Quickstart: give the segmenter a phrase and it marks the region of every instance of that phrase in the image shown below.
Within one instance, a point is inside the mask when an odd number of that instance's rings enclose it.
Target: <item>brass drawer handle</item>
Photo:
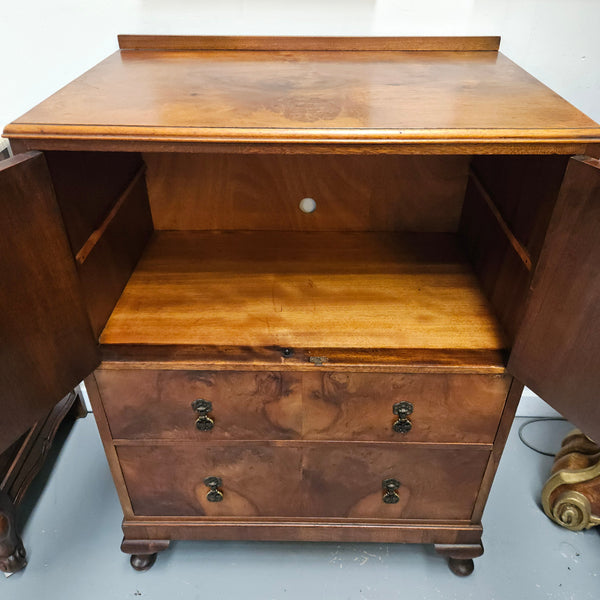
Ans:
[[[398,433],[408,433],[412,428],[412,422],[408,417],[413,413],[414,407],[411,402],[403,401],[393,405],[393,414],[397,415],[398,419],[392,425],[393,430]]]
[[[382,481],[382,485],[384,492],[382,499],[384,503],[389,504],[394,504],[399,502],[399,496],[396,490],[398,490],[401,484],[398,480],[391,478]]]
[[[207,493],[207,500],[210,502],[218,502],[222,501],[224,496],[222,491],[218,489],[222,484],[221,478],[213,476],[209,476],[204,479],[204,484],[210,489]]]
[[[201,431],[208,431],[212,429],[214,425],[214,420],[208,416],[208,413],[212,411],[212,402],[202,399],[198,399],[193,401],[191,405],[193,410],[199,415],[195,423],[197,429]]]

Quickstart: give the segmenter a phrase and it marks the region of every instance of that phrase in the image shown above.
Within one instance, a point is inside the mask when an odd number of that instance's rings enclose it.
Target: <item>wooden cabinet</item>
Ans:
[[[7,127],[13,145],[25,152],[2,167],[4,306],[1,325],[9,334],[11,362],[1,362],[3,391],[23,403],[62,393],[84,375],[124,513],[122,547],[137,569],[147,569],[172,539],[325,540],[434,543],[459,575],[472,571],[472,558],[481,554],[481,515],[524,383],[599,440],[600,413],[594,396],[600,382],[600,279],[599,270],[600,197],[599,126],[498,53],[498,38],[222,38],[121,36],[121,50]]]

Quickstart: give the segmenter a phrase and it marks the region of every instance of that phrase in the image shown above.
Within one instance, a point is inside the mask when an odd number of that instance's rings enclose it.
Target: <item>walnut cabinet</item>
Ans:
[[[4,129],[19,154],[0,165],[2,300],[1,393],[15,405],[4,446],[22,429],[19,407],[44,411],[43,399],[59,398],[84,377],[124,514],[122,547],[138,570],[148,568],[172,539],[322,540],[432,543],[458,574],[468,574],[481,547],[481,515],[524,383],[593,437],[600,440],[600,243],[600,127],[498,52],[499,38],[245,38],[120,36],[120,50]]]

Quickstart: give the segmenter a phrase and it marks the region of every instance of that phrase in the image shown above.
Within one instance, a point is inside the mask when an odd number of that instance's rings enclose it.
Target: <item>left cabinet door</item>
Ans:
[[[28,152],[0,162],[0,453],[17,439],[99,364],[99,354],[80,291],[74,260],[69,246],[44,156],[38,152]]]

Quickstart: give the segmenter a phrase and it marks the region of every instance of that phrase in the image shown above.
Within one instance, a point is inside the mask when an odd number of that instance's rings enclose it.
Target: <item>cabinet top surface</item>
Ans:
[[[37,140],[51,140],[170,143],[391,144],[431,144],[440,146],[513,145],[568,145],[600,141],[600,126],[494,49],[497,38],[345,38],[295,38],[206,38],[125,36],[120,39],[121,49],[6,127],[7,137]]]

